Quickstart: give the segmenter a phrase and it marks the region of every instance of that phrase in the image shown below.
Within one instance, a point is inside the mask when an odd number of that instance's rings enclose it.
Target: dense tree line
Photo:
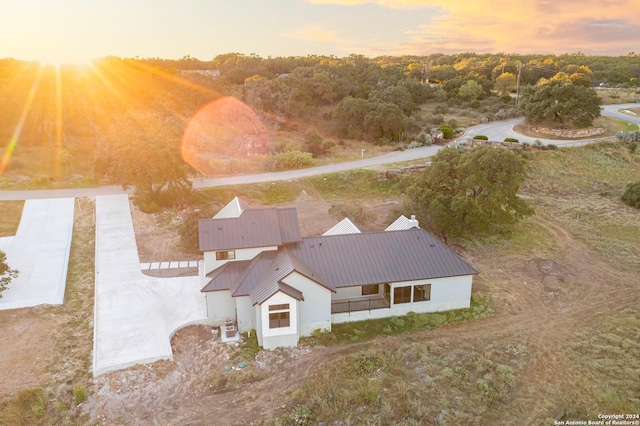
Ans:
[[[205,61],[188,56],[175,60],[149,58],[123,59],[111,56],[97,61],[90,67],[41,68],[38,64],[7,59],[0,60],[0,147],[10,141],[16,129],[20,129],[18,150],[36,147],[49,154],[37,159],[39,172],[54,177],[67,169],[129,185],[135,184],[149,193],[167,189],[170,181],[184,182],[191,169],[180,166],[180,136],[189,118],[204,105],[220,96],[234,96],[253,108],[268,126],[277,127],[293,121],[301,129],[321,127],[324,137],[365,139],[377,143],[390,143],[415,140],[432,126],[446,123],[426,122],[419,114],[423,103],[437,104],[436,113],[442,115],[449,107],[475,108],[490,99],[500,109],[514,108],[514,100],[509,96],[518,82],[526,96],[544,85],[539,82],[550,82],[545,89],[554,88],[561,75],[565,89],[581,95],[588,86],[598,83],[636,86],[640,78],[640,55],[631,54],[623,57],[594,57],[577,54],[555,56],[459,53],[452,55],[435,54],[424,56],[387,56],[372,58],[354,54],[346,57],[318,56],[264,58],[253,54],[226,53]],[[326,154],[328,146],[316,132],[314,137],[305,139],[299,148],[315,156]],[[221,74],[217,78],[186,71],[217,70]],[[555,119],[571,121],[566,111],[552,111]],[[165,180],[151,181],[149,175],[164,171]],[[588,112],[575,123],[582,125],[591,117]],[[225,154],[236,149],[227,143]],[[24,110],[26,121],[18,126]],[[8,167],[20,168],[19,160]],[[553,109],[544,107],[546,115]]]

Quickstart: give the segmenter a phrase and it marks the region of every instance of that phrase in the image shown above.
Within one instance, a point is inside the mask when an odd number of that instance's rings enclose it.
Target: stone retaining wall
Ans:
[[[535,132],[558,137],[567,138],[574,138],[591,137],[603,134],[606,130],[603,128],[592,128],[572,130],[564,129],[553,129],[542,127],[532,127],[531,130]]]

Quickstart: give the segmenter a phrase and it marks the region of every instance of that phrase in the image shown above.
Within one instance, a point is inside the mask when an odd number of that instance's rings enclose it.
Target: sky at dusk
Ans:
[[[188,55],[207,61],[219,54],[233,52],[264,56],[305,56],[311,54],[344,56],[354,53],[369,56],[470,52],[485,53],[577,53],[617,56],[640,51],[640,0],[283,0],[2,0],[0,7],[0,58],[78,63],[103,56],[179,58]]]

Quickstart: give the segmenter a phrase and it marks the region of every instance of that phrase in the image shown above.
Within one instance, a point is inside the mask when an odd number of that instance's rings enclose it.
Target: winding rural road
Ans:
[[[289,180],[355,169],[371,167],[386,164],[424,159],[435,155],[441,146],[432,146],[400,151],[396,151],[383,155],[353,161],[338,163],[303,169],[215,178],[193,179],[193,185],[195,189],[238,184],[258,183],[274,181]],[[102,187],[35,190],[0,190],[0,200],[18,200],[52,198],[81,197],[122,194],[127,192],[119,186],[102,186]],[[533,143],[537,138],[528,137],[514,132],[513,127],[524,119],[517,118],[501,121],[497,121],[470,127],[458,140],[468,139],[480,134],[488,136],[490,140],[497,140],[501,141],[508,137],[518,138],[522,142]],[[602,114],[610,117],[635,123],[640,125],[640,116],[619,112],[627,109],[640,107],[640,103],[628,104],[608,105],[603,107]],[[595,139],[575,141],[561,141],[549,139],[539,139],[544,144],[554,144],[558,146],[571,146],[582,145],[602,139]]]

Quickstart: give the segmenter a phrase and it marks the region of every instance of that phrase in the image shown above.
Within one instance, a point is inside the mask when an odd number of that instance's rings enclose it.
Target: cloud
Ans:
[[[640,15],[640,0],[521,0],[517,2],[508,0],[306,0],[311,3],[353,6],[368,4],[396,10],[408,9],[412,17],[424,15],[424,21],[420,24],[398,29],[405,33],[405,40],[394,44],[397,54],[425,54],[437,52],[446,53],[469,51],[492,53],[502,52],[511,53],[569,53],[579,50],[587,54],[625,54],[640,43],[640,28],[634,19]],[[362,49],[376,50],[375,46],[360,43]],[[388,51],[394,48],[383,43],[378,49]]]

